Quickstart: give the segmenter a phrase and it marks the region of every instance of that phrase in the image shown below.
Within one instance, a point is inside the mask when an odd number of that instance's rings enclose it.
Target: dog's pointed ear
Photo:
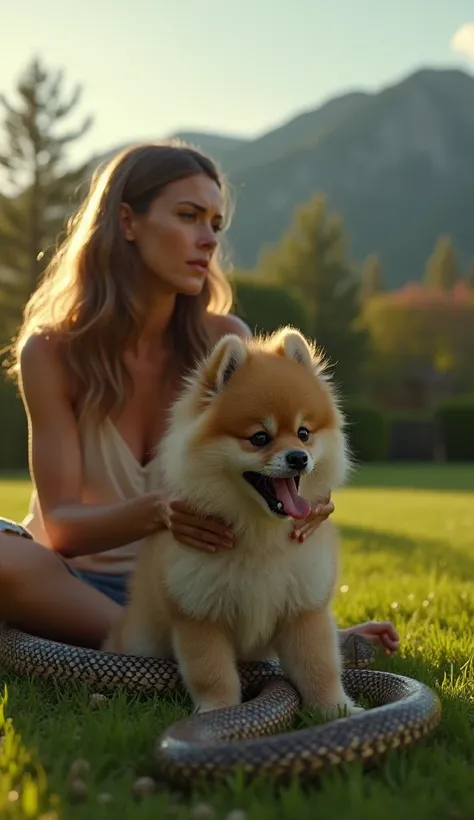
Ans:
[[[284,327],[275,333],[274,340],[274,350],[278,355],[285,356],[292,359],[305,367],[313,373],[320,363],[320,358],[315,349],[306,339],[300,331],[290,327]]]
[[[207,361],[204,366],[203,379],[207,389],[216,394],[220,393],[227,385],[229,381],[237,370],[244,364],[248,356],[248,348],[239,336],[232,334],[228,334],[219,340],[209,356]]]

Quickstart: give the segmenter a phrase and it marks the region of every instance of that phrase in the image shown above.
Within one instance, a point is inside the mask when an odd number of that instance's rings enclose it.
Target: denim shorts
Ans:
[[[104,594],[112,600],[121,606],[125,606],[127,595],[127,587],[129,575],[125,574],[114,575],[106,573],[102,573],[77,569],[69,564],[62,556],[58,555],[70,573],[76,577]],[[26,528],[14,521],[0,517],[0,532],[16,535],[20,537],[32,540],[32,535]]]
[[[107,573],[101,573],[92,571],[80,570],[72,566],[63,560],[69,572],[79,579],[101,592],[121,606],[125,605],[127,598],[127,594],[128,574],[123,574],[115,575]]]

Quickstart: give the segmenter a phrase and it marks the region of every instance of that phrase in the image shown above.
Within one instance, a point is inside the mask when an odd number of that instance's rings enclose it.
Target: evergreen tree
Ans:
[[[434,250],[427,261],[424,281],[426,285],[441,288],[445,290],[451,290],[456,283],[462,278],[461,271],[456,252],[451,237],[447,236],[441,236],[436,243]]]
[[[322,347],[332,366],[336,382],[341,385],[345,395],[357,389],[359,373],[365,357],[367,340],[366,332],[358,327],[360,303],[360,279],[348,260],[346,254],[346,241],[341,220],[334,215],[328,214],[324,197],[316,195],[295,211],[293,222],[277,246],[268,250],[260,258],[258,268],[261,275],[276,282],[293,293],[305,305],[307,317],[306,327],[301,328]]]
[[[75,110],[81,98],[81,87],[77,86],[69,96],[63,93],[64,71],[51,72],[35,57],[20,77],[17,87],[16,101],[10,102],[4,94],[0,95],[0,105],[3,110],[4,148],[0,156],[0,166],[4,172],[5,189],[0,199],[0,312],[18,320],[23,305],[34,288],[68,216],[77,205],[78,185],[84,181],[88,168],[87,164],[72,170],[68,169],[66,159],[67,148],[86,133],[92,124],[92,119],[87,116],[77,128],[68,129],[63,127]]]
[[[386,291],[384,273],[379,255],[374,254],[370,254],[365,260],[362,267],[361,284],[361,300],[364,303],[374,296]]]

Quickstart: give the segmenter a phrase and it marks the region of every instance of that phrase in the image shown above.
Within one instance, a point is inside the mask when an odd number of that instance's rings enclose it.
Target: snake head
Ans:
[[[350,633],[340,644],[341,653],[344,666],[349,668],[352,667],[360,668],[370,665],[375,659],[375,650],[372,644],[366,639],[355,633]]]

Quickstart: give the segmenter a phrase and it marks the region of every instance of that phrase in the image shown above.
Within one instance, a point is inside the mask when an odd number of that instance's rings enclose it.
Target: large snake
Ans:
[[[300,698],[296,690],[284,676],[279,664],[273,661],[242,664],[239,668],[245,702],[240,705],[191,716],[171,725],[158,740],[155,753],[159,773],[169,782],[181,787],[195,784],[199,779],[224,780],[240,766],[246,779],[265,773],[273,780],[286,781],[296,774],[303,780],[310,781],[325,769],[356,760],[366,763],[377,760],[391,749],[411,746],[434,729],[440,719],[441,711],[439,698],[429,687],[409,677],[364,668],[374,659],[374,649],[356,634],[341,642],[344,687],[351,698],[367,700],[374,708],[359,714],[303,729],[287,732],[300,709]],[[0,664],[16,673],[64,682],[81,681],[93,687],[96,692],[109,693],[121,688],[127,692],[153,695],[184,690],[176,663],[172,660],[137,657],[103,652],[43,639],[4,624],[0,626]]]
[[[288,732],[301,706],[299,694],[287,679],[278,663],[270,661],[241,664],[239,670],[245,702],[240,705],[191,716],[171,725],[158,740],[155,755],[160,774],[171,783],[185,787],[201,779],[224,780],[240,766],[247,778],[262,774],[270,775],[273,780],[286,781],[296,774],[303,780],[312,780],[324,769],[357,760],[365,763],[380,759],[391,749],[411,746],[435,728],[442,716],[439,697],[425,684],[406,676],[366,669],[375,659],[374,649],[366,640],[353,633],[339,642],[343,665],[343,685],[348,695],[356,700],[365,699],[375,708],[317,726]],[[18,674],[65,682],[80,681],[89,685],[98,693],[109,693],[121,689],[127,692],[154,695],[185,690],[176,661],[110,653],[49,640],[27,633],[3,622],[0,626],[0,664]],[[23,526],[6,519],[0,519],[0,530],[30,539],[31,535]]]

